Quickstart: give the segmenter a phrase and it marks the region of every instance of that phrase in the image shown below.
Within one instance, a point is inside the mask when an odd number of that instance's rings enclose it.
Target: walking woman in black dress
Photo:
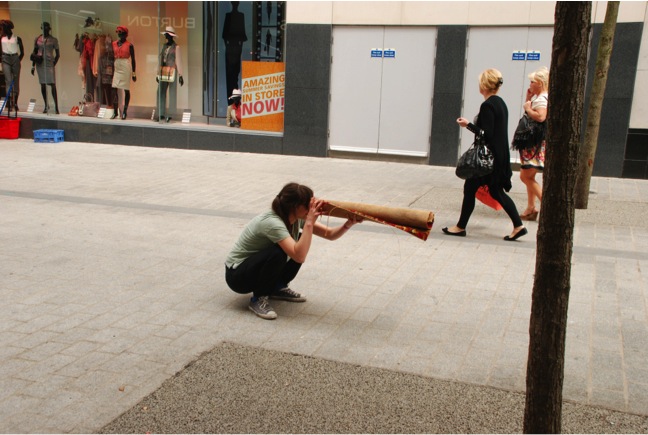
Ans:
[[[481,105],[475,124],[471,123],[465,118],[461,117],[457,119],[457,123],[461,126],[476,134],[483,130],[486,141],[494,156],[494,171],[489,175],[467,179],[464,184],[463,201],[459,220],[456,226],[443,228],[445,234],[455,236],[466,236],[466,227],[475,206],[475,195],[480,186],[487,185],[492,197],[500,203],[512,222],[514,228],[510,234],[503,238],[507,241],[514,241],[528,233],[524,226],[512,199],[506,194],[512,187],[511,181],[512,173],[510,162],[510,156],[508,134],[508,110],[504,101],[497,94],[503,82],[502,74],[497,69],[487,69],[479,75],[479,89],[485,100]]]

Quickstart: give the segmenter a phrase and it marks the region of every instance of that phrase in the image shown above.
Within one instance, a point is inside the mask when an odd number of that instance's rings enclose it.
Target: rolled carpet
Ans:
[[[348,202],[332,200],[324,200],[324,204],[322,210],[324,215],[349,219],[358,216],[364,219],[397,228],[425,241],[430,233],[434,220],[434,214],[430,211],[392,207],[352,202]]]

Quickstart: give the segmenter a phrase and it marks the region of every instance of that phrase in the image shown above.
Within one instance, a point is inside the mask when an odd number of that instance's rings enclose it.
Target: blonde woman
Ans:
[[[526,185],[528,202],[526,210],[519,216],[524,220],[534,221],[537,219],[539,211],[536,207],[536,197],[540,203],[542,199],[542,188],[535,178],[538,171],[542,171],[544,167],[546,141],[543,139],[539,144],[531,148],[520,151],[521,168],[520,171],[520,179]],[[527,116],[537,122],[542,123],[546,121],[548,100],[549,71],[545,66],[529,75],[530,82],[530,86],[527,92],[527,100],[523,106]]]
[[[512,174],[510,162],[510,155],[508,133],[508,109],[503,99],[497,95],[503,83],[502,73],[495,69],[487,69],[479,75],[479,90],[485,100],[481,105],[475,124],[469,122],[466,118],[460,117],[456,122],[461,126],[476,134],[483,130],[486,141],[494,157],[494,170],[490,175],[466,179],[464,186],[461,213],[457,224],[451,228],[446,227],[441,230],[447,235],[466,237],[466,227],[475,206],[475,195],[480,186],[487,185],[492,197],[501,204],[513,224],[513,231],[503,239],[507,241],[515,241],[528,233],[521,220],[514,202],[505,192],[509,192],[512,186],[511,180]]]

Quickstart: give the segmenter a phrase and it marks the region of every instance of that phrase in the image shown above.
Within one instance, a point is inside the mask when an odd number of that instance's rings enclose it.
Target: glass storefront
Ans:
[[[235,88],[242,91],[243,120],[241,128],[245,128],[247,116],[256,116],[253,103],[260,82],[271,84],[274,90],[266,95],[283,96],[276,89],[284,80],[257,79],[254,74],[277,76],[277,65],[267,74],[255,64],[279,64],[279,74],[283,72],[285,13],[285,2],[195,2],[191,1],[143,2],[130,1],[112,2],[51,1],[45,2],[12,1],[0,3],[0,20],[9,20],[13,25],[12,36],[20,37],[24,54],[12,90],[19,89],[17,104],[20,112],[45,113],[49,116],[65,116],[76,106],[90,108],[85,117],[98,108],[105,119],[121,117],[175,124],[191,113],[191,123],[224,125],[230,98]],[[6,96],[8,84],[1,80],[0,96]],[[85,100],[96,104],[79,104]]]

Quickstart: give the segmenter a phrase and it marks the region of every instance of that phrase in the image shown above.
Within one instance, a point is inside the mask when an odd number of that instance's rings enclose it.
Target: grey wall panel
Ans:
[[[161,129],[151,128],[144,131],[143,138],[141,145],[146,147],[167,148],[173,148],[186,149],[188,140],[187,139],[188,130],[179,130],[168,128]]]
[[[456,166],[460,137],[456,119],[461,115],[466,49],[468,26],[440,26],[437,30],[437,42],[432,119],[430,156],[429,161],[430,165],[447,166]]]
[[[601,121],[594,167],[593,176],[622,177],[624,169],[624,159],[637,66],[640,45],[643,28],[643,23],[618,23],[616,27],[614,43],[601,117]],[[585,125],[590,94],[595,70],[596,60],[602,25],[597,23],[593,28],[593,34],[591,54],[588,64],[588,76],[584,124]]]
[[[64,140],[71,142],[101,142],[101,133],[96,124],[79,123],[75,125],[77,128],[64,128],[70,124],[64,123],[59,123],[63,126],[57,128],[64,129]]]
[[[283,142],[283,154],[322,157],[327,156],[328,115],[329,93],[328,89],[307,89],[293,88],[286,91],[285,119],[290,118],[290,128],[285,128]]]
[[[265,154],[275,154],[282,155],[282,138],[280,137],[254,136],[248,135],[237,135],[234,139],[234,147],[237,152],[243,152]]]
[[[230,152],[235,151],[234,146],[234,134],[220,134],[216,135],[210,132],[200,131],[188,131],[188,149],[201,150],[206,150]]]
[[[288,24],[286,32],[286,75],[283,150],[282,154],[325,157],[327,153],[328,113],[330,78],[331,37],[332,27],[327,25]]]
[[[144,132],[150,129],[136,126],[130,126],[114,124],[109,125],[100,125],[101,138],[100,143],[106,144],[127,145],[141,146],[143,142]],[[77,126],[70,126],[72,130]]]

